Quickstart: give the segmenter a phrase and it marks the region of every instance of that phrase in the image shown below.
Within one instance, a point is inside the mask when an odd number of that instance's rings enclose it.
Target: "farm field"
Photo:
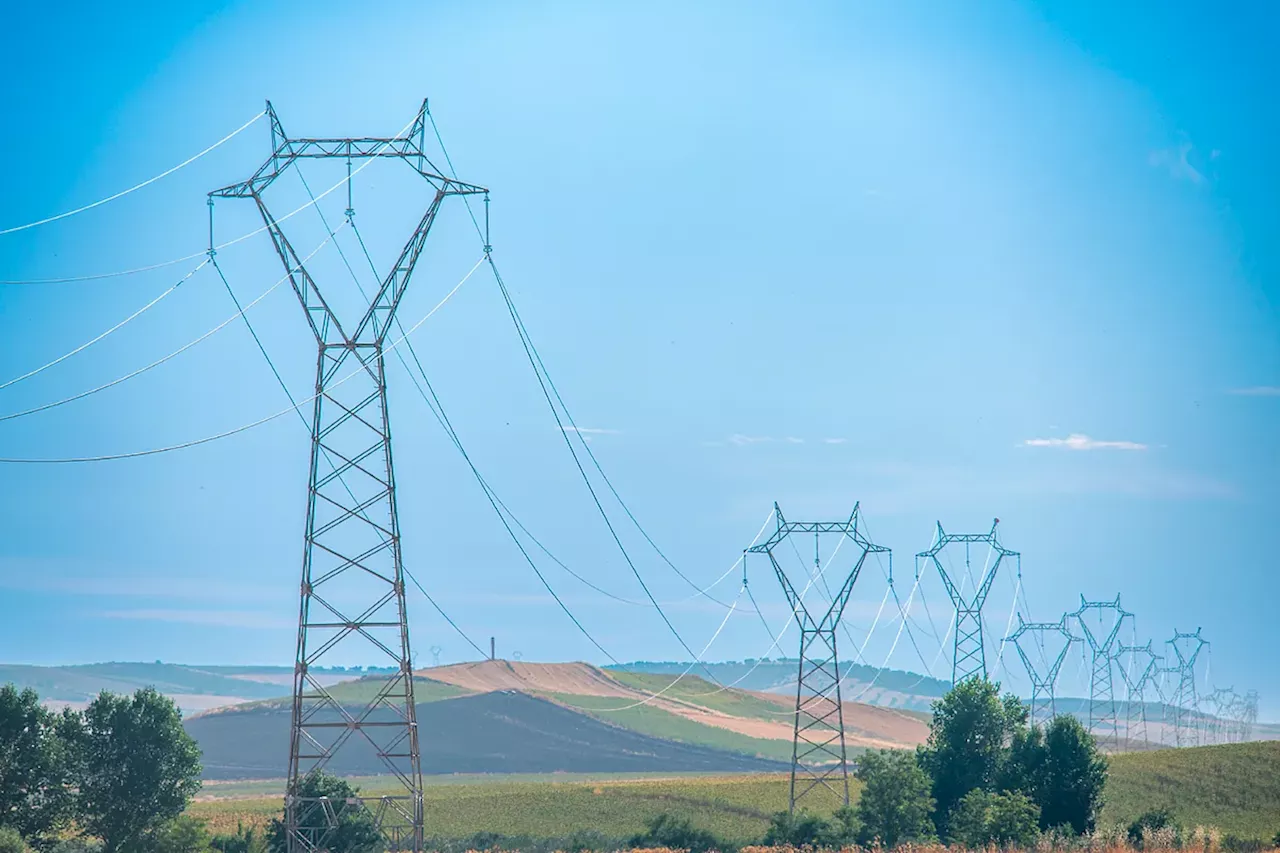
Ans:
[[[546,774],[539,776],[477,776],[428,778],[425,796],[431,835],[462,839],[483,831],[508,835],[561,836],[590,829],[618,839],[641,830],[648,819],[663,812],[688,816],[693,822],[738,843],[760,838],[771,814],[786,808],[788,782],[786,774],[750,774],[727,776],[674,776],[641,778],[613,775],[577,776]],[[1212,825],[1239,837],[1269,839],[1280,831],[1280,742],[1264,742],[1114,756],[1103,822],[1125,824],[1149,808],[1167,806],[1182,823]],[[213,829],[233,831],[237,823],[258,824],[279,813],[281,797],[264,795],[269,790],[281,791],[280,781],[210,785],[188,813],[209,820]],[[377,778],[362,780],[365,791],[378,791]]]

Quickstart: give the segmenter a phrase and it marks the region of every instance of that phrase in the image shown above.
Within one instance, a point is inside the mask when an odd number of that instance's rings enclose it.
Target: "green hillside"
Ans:
[[[673,677],[668,675],[633,672],[621,670],[610,670],[609,675],[624,685],[652,694],[661,692],[663,698],[708,708],[735,716],[776,721],[787,721],[790,717],[790,711],[785,703],[780,705],[736,689],[723,689],[712,683],[695,675],[687,675],[671,687]]]
[[[377,692],[386,681],[385,676],[370,676],[340,682],[325,688],[339,702],[362,708],[373,700]],[[414,697],[418,704],[466,695],[466,690],[421,676],[414,676]],[[277,685],[273,689],[272,698],[238,704],[227,709],[219,709],[216,713],[228,713],[291,706],[293,696],[280,694],[281,687]]]
[[[1270,839],[1280,832],[1280,740],[1113,755],[1111,777],[1106,793],[1105,820],[1126,823],[1149,809],[1167,807],[1181,823],[1212,825],[1240,837]]]
[[[12,683],[21,688],[29,687],[37,691],[42,699],[72,702],[87,702],[103,690],[121,693],[131,693],[142,687],[151,686],[168,695],[206,695],[248,698],[266,698],[280,694],[280,686],[246,679],[190,666],[164,663],[111,662],[95,664],[53,667],[0,664],[0,683]]]
[[[635,705],[634,701],[613,697],[604,697],[567,694],[550,694],[553,700],[568,707],[581,711],[605,722],[651,736],[688,744],[708,747],[790,762],[793,744],[789,741],[755,738],[732,731],[701,723],[651,705],[626,706]]]

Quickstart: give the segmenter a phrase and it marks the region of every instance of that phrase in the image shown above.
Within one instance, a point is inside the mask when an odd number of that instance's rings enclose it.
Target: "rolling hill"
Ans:
[[[543,664],[497,660],[432,668],[414,674],[420,731],[440,734],[422,739],[423,770],[433,773],[494,772],[628,772],[636,770],[726,772],[771,769],[790,759],[793,719],[792,700],[778,695],[722,688],[691,675],[672,685],[672,677],[602,670],[584,663]],[[277,696],[194,715],[185,724],[203,748],[208,779],[245,778],[283,772],[291,699]],[[913,746],[927,736],[927,722],[917,713],[847,703],[845,709],[847,740],[852,752],[871,747]],[[372,697],[382,678],[373,676],[332,685],[330,692],[339,702],[360,708]],[[381,771],[372,754],[343,754],[353,764],[335,769],[354,775]]]

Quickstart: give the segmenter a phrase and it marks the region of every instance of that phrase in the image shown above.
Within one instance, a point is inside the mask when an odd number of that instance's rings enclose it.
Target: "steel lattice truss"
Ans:
[[[748,553],[763,553],[768,557],[801,631],[790,787],[790,808],[793,812],[797,802],[815,790],[825,790],[835,795],[845,805],[849,804],[848,765],[844,732],[836,635],[839,622],[868,553],[889,553],[890,549],[869,542],[857,529],[859,510],[857,504],[848,520],[835,522],[787,522],[775,503],[776,531],[766,540],[748,549]],[[792,535],[814,535],[816,574],[819,537],[825,534],[846,537],[860,550],[841,586],[834,592],[830,606],[815,619],[803,600],[804,591],[797,592],[775,554],[775,549]]]
[[[485,193],[484,189],[443,176],[424,152],[426,101],[407,135],[387,138],[288,138],[269,102],[272,149],[269,159],[247,180],[210,193],[211,198],[251,198],[255,203],[318,343],[316,394],[311,421],[311,451],[294,686],[286,812],[287,849],[294,853],[326,850],[345,810],[368,809],[392,850],[421,851],[423,835],[422,782],[398,520],[383,353],[386,336],[444,198],[448,196]],[[334,312],[269,209],[262,193],[291,165],[302,158],[400,159],[434,187],[434,197],[362,315],[342,318]],[[340,801],[299,795],[306,778],[322,771],[343,772],[343,752],[374,754],[403,789],[393,794]],[[366,705],[357,709],[336,700],[311,671],[339,653],[369,655],[396,668]]]
[[[999,519],[995,519],[989,532],[981,534],[947,534],[938,521],[935,542],[931,548],[917,555],[916,573],[919,577],[921,561],[930,561],[936,567],[956,611],[953,651],[953,668],[952,681],[955,685],[971,677],[986,678],[987,672],[983,633],[982,609],[1004,558],[1012,558],[1018,561],[1018,571],[1020,575],[1020,554],[1001,545],[996,535]],[[958,585],[939,559],[939,555],[948,546],[957,543],[963,544],[965,549],[965,578],[971,575],[971,545],[976,544],[988,544],[988,561],[993,554],[996,559],[988,567],[984,561],[984,576],[975,582],[972,595],[965,595],[964,578]]]
[[[1133,615],[1122,608],[1119,595],[1112,601],[1087,601],[1081,594],[1081,607],[1070,615],[1078,622],[1091,653],[1091,664],[1089,719],[1089,729],[1092,734],[1108,733],[1114,744],[1119,744],[1119,715],[1114,693],[1113,667],[1116,642],[1125,620]],[[1113,621],[1109,624],[1090,625],[1087,616],[1091,613],[1097,614],[1101,620],[1108,611],[1114,613]]]
[[[1154,653],[1150,640],[1144,645],[1119,645],[1116,650],[1115,658],[1126,689],[1126,716],[1125,737],[1122,743],[1128,749],[1140,738],[1145,747],[1150,744],[1147,713],[1147,692],[1154,689],[1159,697],[1158,676],[1161,672],[1163,657]],[[1122,655],[1129,655],[1128,667],[1119,659]]]
[[[1201,635],[1201,628],[1192,633],[1175,631],[1173,638],[1165,642],[1173,652],[1174,665],[1165,671],[1176,676],[1177,680],[1171,704],[1172,708],[1175,745],[1180,746],[1197,745],[1200,740],[1200,731],[1197,723],[1199,702],[1195,678],[1195,667],[1201,651],[1210,644]]]
[[[1027,671],[1032,684],[1031,721],[1035,723],[1047,724],[1056,715],[1055,698],[1055,684],[1071,646],[1078,638],[1072,636],[1067,627],[1065,614],[1058,622],[1025,622],[1019,612],[1018,617],[1018,627],[1008,638],[1014,645]],[[1062,647],[1049,661],[1046,650],[1046,639],[1052,635],[1062,639]],[[1042,662],[1045,666],[1037,667],[1025,646],[1028,641],[1034,641],[1036,647],[1041,650]]]

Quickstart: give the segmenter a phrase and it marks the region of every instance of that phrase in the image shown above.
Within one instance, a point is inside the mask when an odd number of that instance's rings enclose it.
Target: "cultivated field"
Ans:
[[[736,843],[748,843],[763,836],[770,815],[787,806],[787,776],[779,774],[645,778],[552,775],[430,778],[426,793],[427,818],[432,836],[461,840],[483,832],[514,836],[561,837],[584,830],[620,839],[641,831],[649,819],[663,812],[687,816],[697,825]],[[1126,823],[1151,807],[1168,807],[1183,825],[1210,825],[1238,837],[1271,840],[1280,829],[1280,742],[1265,742],[1114,756],[1103,823]],[[238,822],[259,825],[280,812],[281,798],[264,794],[281,789],[279,781],[210,785],[189,813],[209,820],[217,830],[234,830]],[[365,791],[378,790],[378,779],[363,780]]]

